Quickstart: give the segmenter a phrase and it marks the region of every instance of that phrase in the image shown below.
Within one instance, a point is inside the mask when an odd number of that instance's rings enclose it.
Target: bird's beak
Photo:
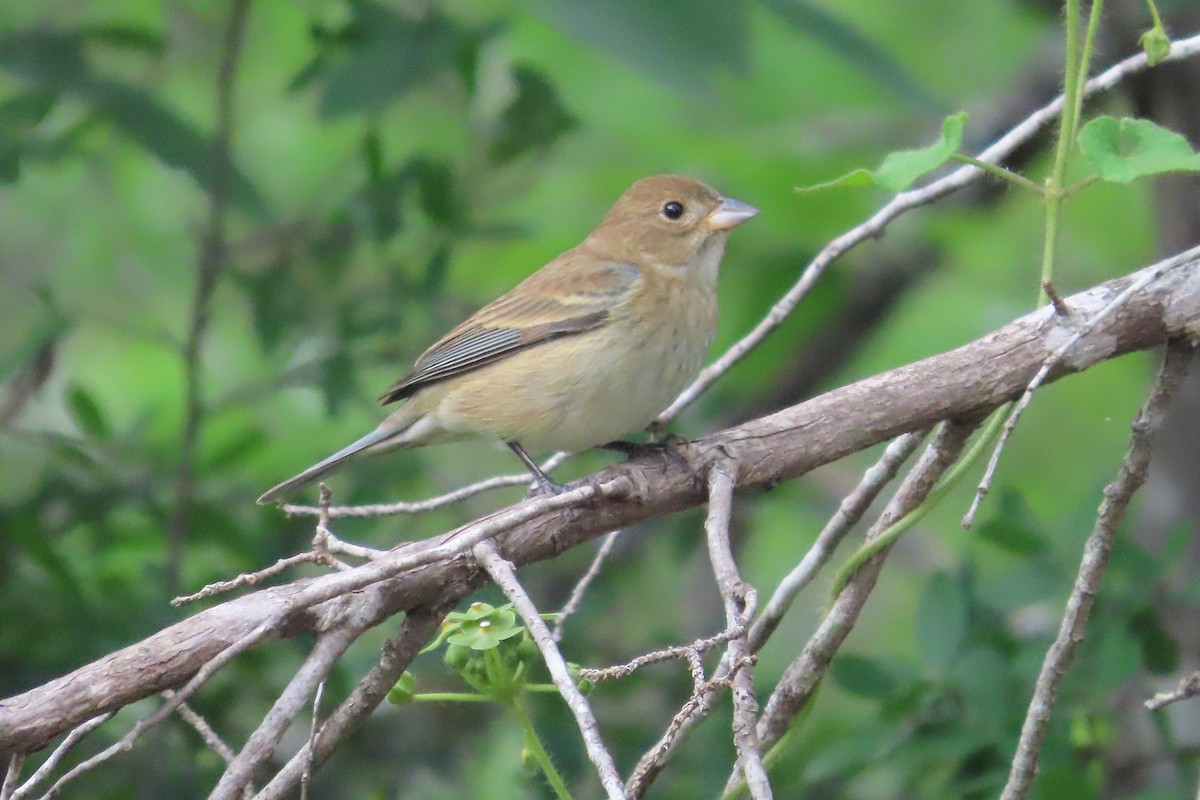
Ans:
[[[714,231],[723,231],[730,230],[758,214],[758,209],[746,203],[730,198],[723,198],[721,204],[706,217],[707,228]]]

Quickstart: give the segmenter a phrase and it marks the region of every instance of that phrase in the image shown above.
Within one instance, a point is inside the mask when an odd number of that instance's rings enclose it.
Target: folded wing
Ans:
[[[510,292],[477,312],[432,346],[417,359],[412,370],[389,388],[379,399],[385,405],[410,396],[424,386],[475,370],[523,350],[557,338],[579,334],[603,326],[636,287],[641,275],[632,264],[600,260],[572,250],[547,265]]]

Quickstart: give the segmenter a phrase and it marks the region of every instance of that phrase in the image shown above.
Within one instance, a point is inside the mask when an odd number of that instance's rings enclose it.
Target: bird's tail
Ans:
[[[293,477],[268,490],[256,500],[260,506],[283,501],[301,489],[317,481],[338,468],[345,462],[366,453],[395,449],[405,446],[402,441],[397,441],[405,431],[407,427],[398,429],[393,426],[382,425],[370,433]]]

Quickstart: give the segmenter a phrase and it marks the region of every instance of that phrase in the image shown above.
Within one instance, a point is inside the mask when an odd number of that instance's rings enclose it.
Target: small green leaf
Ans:
[[[79,35],[86,41],[102,44],[118,49],[141,51],[152,55],[161,56],[166,53],[166,37],[161,33],[149,29],[131,25],[113,24],[84,25],[78,29]]]
[[[349,5],[355,18],[344,28],[330,33],[313,32],[318,44],[329,57],[317,59],[302,70],[292,81],[293,90],[318,82],[323,85],[319,111],[322,118],[330,119],[349,114],[375,114],[419,85],[431,83],[447,72],[454,72],[465,47],[477,46],[482,33],[470,30],[438,13],[429,13],[418,18],[405,15],[381,3],[360,0]]]
[[[404,671],[396,683],[387,693],[386,697],[389,702],[396,705],[402,705],[411,702],[413,697],[415,686],[415,677],[410,671]]]
[[[1133,615],[1129,622],[1130,629],[1140,645],[1142,661],[1148,671],[1157,675],[1169,675],[1177,671],[1179,666],[1179,651],[1175,641],[1163,625],[1155,609],[1146,607]]]
[[[553,84],[538,72],[527,66],[516,66],[513,76],[517,85],[516,96],[500,115],[499,129],[489,149],[489,157],[495,164],[504,164],[527,152],[546,149],[557,139],[577,126],[577,120],[563,105]]]
[[[900,192],[909,188],[916,180],[950,160],[961,145],[967,115],[964,111],[944,118],[941,136],[937,142],[925,148],[895,152],[888,155],[875,172],[864,169],[857,169],[834,180],[805,187],[799,187],[799,191],[810,191],[832,187],[856,187],[874,184],[893,192]]]
[[[1105,181],[1127,183],[1139,177],[1169,172],[1200,171],[1200,154],[1195,153],[1186,138],[1176,132],[1165,129],[1148,120],[1103,116],[1091,121],[1079,131],[1078,140],[1080,149]]]
[[[839,654],[830,666],[830,674],[835,683],[846,692],[863,697],[876,699],[890,696],[896,689],[897,679],[887,667],[880,661],[852,654]]]
[[[367,183],[360,193],[367,207],[375,242],[386,242],[401,230],[400,200],[404,182],[402,175],[385,170],[382,142],[377,128],[371,127],[364,137],[361,147],[362,156],[367,175]]]
[[[68,390],[66,398],[69,413],[82,432],[95,438],[105,438],[108,433],[108,426],[101,410],[89,392],[75,384]]]
[[[469,210],[458,190],[458,185],[452,166],[447,162],[421,156],[414,158],[403,169],[401,173],[410,177],[415,181],[418,201],[423,212],[436,224],[455,227],[466,218]]]
[[[917,647],[922,660],[930,666],[943,672],[953,665],[961,650],[966,638],[968,615],[968,600],[965,589],[957,579],[944,572],[939,572],[932,577],[922,596],[917,610],[916,627]]]
[[[153,34],[120,28],[74,29],[41,28],[0,33],[0,66],[48,92],[71,94],[84,101],[116,130],[169,166],[183,171],[205,189],[212,191],[217,183],[218,172],[224,175],[229,198],[238,208],[260,219],[267,213],[265,201],[254,182],[227,156],[214,163],[212,139],[146,88],[120,80],[108,78],[94,71],[89,61],[88,42],[100,38],[110,44],[143,49],[152,48]]]
[[[1048,548],[1047,537],[1041,524],[1021,493],[1007,486],[1000,494],[994,515],[978,527],[977,536],[1017,556],[1034,556],[1043,552]]]
[[[489,650],[498,647],[500,642],[523,633],[524,629],[517,621],[517,616],[510,604],[494,607],[486,603],[476,602],[469,607],[467,612],[451,612],[443,623],[447,641],[452,645],[464,646],[474,650]]]
[[[893,100],[900,102],[906,109],[941,115],[945,113],[945,105],[927,87],[922,84],[902,60],[891,55],[879,38],[873,38],[834,5],[827,5],[815,0],[759,0],[759,4],[775,13],[782,22],[791,26],[807,39],[811,39],[843,60],[847,68],[858,71],[880,85]]]
[[[461,671],[465,668],[471,656],[471,652],[470,648],[460,645],[454,645],[452,644],[447,646],[443,659],[446,665],[456,670]]]
[[[54,106],[59,96],[54,92],[40,89],[34,89],[0,101],[0,183],[10,183],[16,181],[20,174],[21,163],[29,146],[28,140],[32,131],[45,117]]]
[[[266,433],[258,426],[243,429],[227,440],[215,447],[205,460],[206,469],[213,472],[221,472],[229,469],[248,457],[258,453],[267,441]]]
[[[541,9],[550,20],[589,48],[606,50],[615,55],[618,63],[642,70],[657,79],[677,87],[692,89],[706,88],[722,73],[744,74],[750,65],[752,4],[745,0],[589,0],[586,2],[529,4],[533,9]]]
[[[330,416],[336,415],[344,402],[358,395],[358,384],[356,366],[352,356],[344,349],[338,349],[331,353],[320,365],[319,385],[324,395],[327,412]]]
[[[1147,56],[1147,63],[1153,67],[1169,54],[1172,42],[1161,27],[1155,27],[1143,33],[1139,39],[1139,43]]]

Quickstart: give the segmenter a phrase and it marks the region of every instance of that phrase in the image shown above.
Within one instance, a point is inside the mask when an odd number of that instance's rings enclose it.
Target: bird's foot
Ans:
[[[630,460],[646,457],[655,457],[668,456],[687,461],[679,449],[689,443],[685,438],[672,433],[668,438],[661,441],[653,441],[642,443],[623,440],[618,440],[599,445],[601,449],[611,450],[622,453]]]
[[[534,483],[526,493],[526,499],[530,499],[554,496],[561,494],[567,490],[567,486],[555,482],[544,475],[535,477]]]
[[[670,445],[678,447],[688,444],[689,440],[679,434],[669,430],[665,424],[655,421],[650,424],[646,429],[650,442],[665,445]]]

